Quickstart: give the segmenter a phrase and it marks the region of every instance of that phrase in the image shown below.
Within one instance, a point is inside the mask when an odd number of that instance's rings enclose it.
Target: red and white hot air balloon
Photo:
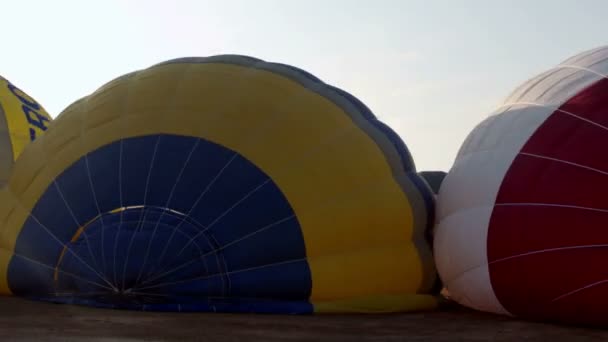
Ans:
[[[461,148],[452,168],[442,184],[438,198],[437,223],[434,240],[436,263],[443,282],[453,299],[466,306],[483,311],[506,314],[524,318],[582,324],[608,324],[608,157],[608,46],[582,53],[539,75],[517,88],[499,108],[472,131]]]

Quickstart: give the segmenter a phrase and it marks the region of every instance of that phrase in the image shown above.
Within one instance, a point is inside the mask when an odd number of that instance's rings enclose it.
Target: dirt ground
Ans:
[[[302,316],[170,313],[155,313],[112,310],[34,302],[12,297],[0,297],[0,341],[201,341],[423,341],[547,341],[551,342],[608,340],[608,330],[575,328],[555,325],[517,321],[503,317],[478,313],[462,309],[452,309],[445,311],[409,314],[387,315],[336,315]]]

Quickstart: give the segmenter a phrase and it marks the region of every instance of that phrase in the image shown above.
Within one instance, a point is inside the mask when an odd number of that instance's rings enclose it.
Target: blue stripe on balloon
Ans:
[[[158,141],[160,137],[156,134],[132,139],[125,139],[123,142],[123,152],[121,170],[121,178],[122,206],[132,206],[145,204],[148,179]],[[115,168],[118,169],[118,164]]]

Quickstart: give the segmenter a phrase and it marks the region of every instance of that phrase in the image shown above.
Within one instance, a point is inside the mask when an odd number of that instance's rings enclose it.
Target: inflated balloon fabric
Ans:
[[[431,188],[434,194],[438,194],[441,184],[447,173],[442,171],[423,171],[419,172],[419,174],[427,183]]]
[[[416,173],[413,161],[401,139],[354,97],[294,67],[265,62],[241,55],[175,59],[116,79],[63,111],[46,134],[22,154],[7,188],[0,195],[0,221],[4,229],[0,256],[1,292],[47,300],[119,308],[152,310],[299,313],[328,312],[385,312],[430,309],[437,303],[429,293],[436,278],[432,256],[425,236],[433,206],[431,190]]]
[[[437,265],[440,275],[452,298],[465,305],[481,310],[533,319],[589,324],[608,324],[608,301],[605,292],[608,288],[608,270],[602,267],[608,256],[608,207],[606,203],[608,164],[606,153],[608,120],[608,48],[602,47],[576,56],[526,82],[512,93],[502,106],[473,130],[464,143],[452,168],[442,184],[438,200],[438,220],[434,245]]]
[[[35,100],[5,78],[0,77],[0,186],[6,184],[12,169],[14,161],[17,159],[27,145],[45,132],[52,119],[41,105]]]

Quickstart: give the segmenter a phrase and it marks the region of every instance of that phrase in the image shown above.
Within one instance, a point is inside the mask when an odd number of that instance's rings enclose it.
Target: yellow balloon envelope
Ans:
[[[8,179],[14,162],[28,144],[46,131],[49,124],[52,119],[40,104],[5,78],[0,77],[0,185],[4,185]]]
[[[410,155],[400,138],[350,94],[326,84],[300,69],[243,56],[228,55],[173,60],[118,78],[66,109],[54,122],[52,128],[24,152],[6,190],[0,194],[0,221],[3,227],[0,273],[6,274],[0,285],[2,292],[53,301],[142,310],[300,313],[327,312],[392,312],[435,308],[436,300],[430,293],[436,279],[426,231],[432,223],[433,198],[430,189],[417,174]]]

